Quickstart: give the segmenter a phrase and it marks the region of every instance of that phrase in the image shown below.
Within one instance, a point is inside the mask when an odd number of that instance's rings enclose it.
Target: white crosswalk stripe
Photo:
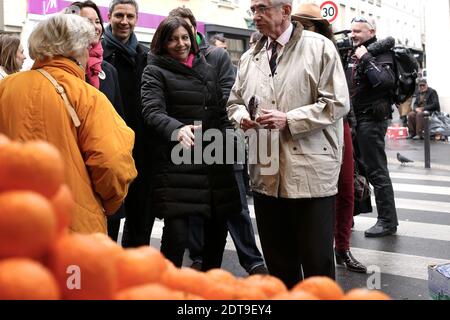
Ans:
[[[352,252],[358,259],[362,263],[370,268],[370,266],[374,266],[379,267],[381,272],[385,274],[424,280],[428,280],[428,272],[427,267],[430,265],[438,265],[448,263],[448,260],[425,257],[403,254],[387,252],[356,248],[352,248]]]
[[[428,186],[424,185],[400,184],[393,183],[394,191],[403,192],[417,193],[426,194],[446,195],[450,196],[450,187]]]
[[[423,174],[399,173],[401,172],[391,172],[390,175],[392,179],[396,179],[415,180],[425,180],[429,181],[446,182],[450,182],[450,172],[448,176],[427,175]]]

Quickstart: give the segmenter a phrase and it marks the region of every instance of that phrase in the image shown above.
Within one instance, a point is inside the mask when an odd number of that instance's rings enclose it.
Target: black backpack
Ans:
[[[393,95],[394,102],[397,106],[405,102],[414,94],[416,87],[416,81],[418,74],[418,65],[417,61],[411,53],[409,49],[405,47],[396,46],[392,49],[394,57],[395,64],[396,84]]]

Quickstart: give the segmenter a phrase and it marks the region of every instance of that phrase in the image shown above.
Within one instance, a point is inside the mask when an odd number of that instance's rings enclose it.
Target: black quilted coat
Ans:
[[[168,57],[150,54],[147,67],[144,71],[142,82],[142,97],[143,115],[145,123],[151,133],[149,138],[154,146],[153,155],[150,198],[152,210],[158,218],[166,218],[182,217],[187,215],[198,214],[208,218],[215,214],[219,215],[238,214],[241,209],[238,187],[234,177],[232,165],[218,164],[207,165],[203,162],[198,164],[174,164],[171,158],[172,149],[178,143],[170,140],[174,131],[186,125],[190,125],[197,121],[202,121],[202,131],[213,128],[223,130],[233,127],[228,120],[219,84],[214,71],[201,54],[196,56],[192,69]],[[202,150],[208,144],[202,143]]]

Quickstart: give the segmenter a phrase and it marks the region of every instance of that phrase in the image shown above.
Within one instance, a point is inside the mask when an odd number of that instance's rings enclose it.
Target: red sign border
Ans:
[[[335,17],[334,15],[333,19],[329,20],[328,19],[329,23],[333,23],[337,18],[339,13],[339,9],[336,3],[332,1],[327,1],[323,3],[322,4],[320,8],[322,10],[325,5],[331,5],[335,8],[336,12]]]

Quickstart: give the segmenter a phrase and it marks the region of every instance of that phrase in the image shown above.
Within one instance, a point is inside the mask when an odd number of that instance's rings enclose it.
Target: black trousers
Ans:
[[[378,217],[378,223],[388,227],[394,227],[398,226],[398,221],[394,196],[394,192],[388,168],[388,164],[385,149],[385,137],[388,126],[388,121],[377,121],[367,118],[357,117],[357,123],[356,138],[359,152],[359,156],[369,179],[370,184],[374,187]]]
[[[221,267],[226,240],[228,231],[227,226],[227,220],[222,217],[214,217],[210,219],[203,219],[203,229],[204,241],[201,255],[203,259],[202,266],[202,270],[205,271]],[[178,218],[168,218],[164,219],[164,225],[161,243],[161,251],[165,257],[171,261],[175,266],[181,268],[183,263],[183,259],[185,250],[188,246],[189,238],[189,224],[190,216]]]
[[[138,176],[129,187],[129,191],[124,204],[126,217],[122,240],[122,246],[126,248],[130,248],[144,246],[148,246],[150,243],[150,238],[155,218],[148,205],[149,189],[149,185],[144,175],[138,175]]]
[[[290,289],[304,279],[313,276],[327,276],[335,280],[335,268],[333,244],[334,240],[335,212],[335,197],[308,199],[282,199],[270,197],[255,193],[254,198],[255,211],[260,238],[264,256],[270,274],[281,279]]]

